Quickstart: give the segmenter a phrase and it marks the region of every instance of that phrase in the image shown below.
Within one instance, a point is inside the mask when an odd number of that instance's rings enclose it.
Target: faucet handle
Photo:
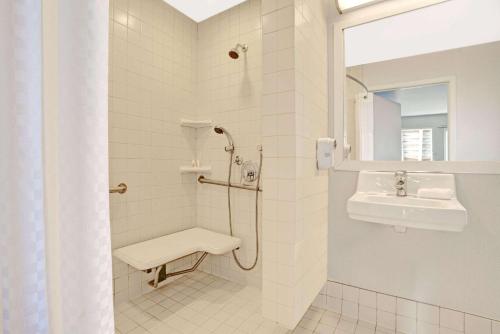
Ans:
[[[407,185],[407,172],[403,170],[399,170],[395,172],[395,181],[396,195],[400,197],[403,197],[407,195],[407,189],[406,191]]]
[[[403,170],[399,170],[395,172],[395,176],[398,177],[406,177],[407,175],[407,171]]]

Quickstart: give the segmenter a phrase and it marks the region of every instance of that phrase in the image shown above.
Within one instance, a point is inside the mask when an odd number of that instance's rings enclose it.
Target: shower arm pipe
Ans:
[[[361,86],[363,87],[366,92],[366,94],[370,93],[370,91],[364,83],[360,80],[355,77],[348,74],[346,74],[346,77],[357,83]]]
[[[223,181],[208,179],[201,175],[201,176],[198,177],[198,182],[202,184],[209,184],[221,186],[228,187],[228,183],[227,181]],[[230,185],[229,183],[229,187],[241,189],[246,190],[255,191],[258,189],[254,186],[248,186],[239,184],[235,184],[231,183]],[[263,191],[262,187],[259,187],[259,192]]]
[[[241,48],[244,52],[247,52],[248,50],[248,46],[247,44],[237,43],[237,46],[236,44],[235,49]]]

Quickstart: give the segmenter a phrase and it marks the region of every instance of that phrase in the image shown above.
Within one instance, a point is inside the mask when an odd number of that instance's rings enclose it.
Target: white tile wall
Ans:
[[[446,309],[440,309],[440,326],[444,327],[458,331],[464,331],[464,313]]]
[[[492,322],[488,319],[483,318],[466,314],[465,315],[465,332],[467,333],[488,334],[492,333]]]
[[[179,118],[211,119],[227,128],[233,134],[237,147],[237,153],[245,159],[258,160],[257,145],[261,144],[262,45],[260,0],[251,0],[216,16],[198,25],[160,0],[111,0],[110,29],[110,171],[111,185],[126,182],[130,188],[126,195],[111,195],[111,216],[113,249],[119,247],[198,225],[228,234],[227,203],[225,189],[206,185],[197,185],[195,175],[179,175],[178,168],[182,165],[190,165],[193,158],[213,167],[213,178],[222,179],[226,178],[228,154],[224,152],[225,138],[205,129],[197,130],[179,127]],[[245,265],[251,263],[255,252],[254,219],[254,193],[235,190],[232,197],[234,233],[244,241],[238,254]],[[140,272],[116,260],[114,266],[115,300],[120,301],[137,296],[150,289],[145,283],[151,276]],[[202,268],[207,271],[241,283],[261,285],[261,269],[260,262],[255,271],[247,272],[237,269],[230,255],[207,258]],[[238,42],[249,44],[249,52],[236,61],[230,59],[226,53]],[[170,269],[190,265],[194,259],[190,258],[171,264]],[[239,181],[240,171],[236,167],[233,171],[233,181]]]
[[[493,321],[492,326],[492,334],[500,334],[500,321]]]
[[[315,151],[317,137],[326,137],[328,133],[327,62],[327,27],[326,17],[327,1],[311,1],[295,0],[295,80],[296,84],[295,97],[296,149],[297,164],[296,168],[297,184],[297,233],[296,246],[300,279],[295,288],[300,296],[293,319],[299,319],[313,300],[321,288],[326,275],[327,238],[328,184],[327,179],[328,173],[324,171],[318,172],[316,168]],[[352,299],[357,298],[356,292],[352,291]]]
[[[191,227],[196,224],[196,185],[194,179],[181,176],[178,172],[179,166],[190,163],[196,139],[182,133],[179,124],[180,117],[188,117],[195,114],[194,97],[196,90],[197,28],[195,23],[160,0],[110,0],[109,142],[110,168],[110,185],[126,182],[129,188],[125,195],[114,194],[110,195],[111,213],[112,247],[116,248]],[[116,260],[113,267],[115,298],[117,302],[138,296],[150,288],[144,282],[151,278]],[[170,266],[173,267],[189,264],[191,260],[186,259]]]
[[[198,90],[197,119],[209,119],[223,126],[232,134],[236,148],[235,155],[239,155],[245,160],[259,161],[257,146],[261,144],[262,49],[261,0],[250,0],[200,23],[198,27]],[[240,261],[246,266],[252,265],[255,254],[255,192],[233,189],[231,198],[234,234],[242,240],[242,246],[237,252]],[[225,188],[208,185],[198,185],[197,194],[197,225],[212,230],[229,234],[229,226],[227,206],[227,192]],[[204,131],[199,130],[197,140],[198,159],[204,164],[212,166],[211,179],[227,180],[229,154],[223,149],[227,144],[225,136],[219,135],[210,130]],[[253,271],[243,271],[237,267],[230,253],[223,256],[210,256],[201,267],[204,271],[241,283],[261,286],[261,261]],[[231,59],[227,54],[237,43],[248,44],[248,53],[241,53],[238,60]],[[240,182],[241,168],[233,164],[232,182]],[[262,226],[262,201],[259,205],[259,226]]]
[[[294,134],[295,124],[294,69],[277,69],[277,52],[294,47],[294,12],[293,1],[281,4],[276,1],[262,0],[263,42],[263,60],[264,76],[263,80],[262,133],[265,161],[264,169],[263,232],[263,313],[265,317],[291,325],[297,295],[291,290],[296,281],[296,269],[293,263],[295,258],[294,244],[296,238],[295,215],[296,196],[295,167],[295,139]],[[282,299],[282,295],[288,295],[287,299]]]
[[[264,0],[262,4],[264,57],[263,62],[264,75],[262,133],[266,159],[265,178],[263,238],[263,310],[266,317],[274,319],[291,329],[296,325],[320,289],[325,278],[327,219],[327,186],[326,173],[317,172],[315,164],[315,139],[327,135],[327,79],[326,45],[327,41],[325,12],[322,1],[282,1]]]
[[[336,312],[340,316],[358,324],[358,329],[361,324],[370,324],[379,333],[420,334],[494,334],[500,333],[500,322],[495,320],[437,306],[397,297],[334,282],[328,281],[314,301],[313,306],[326,310]],[[369,333],[374,333],[370,328]]]

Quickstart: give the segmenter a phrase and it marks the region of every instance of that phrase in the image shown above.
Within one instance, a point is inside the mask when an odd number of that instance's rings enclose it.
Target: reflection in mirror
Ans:
[[[347,134],[346,140],[351,146],[351,158],[355,157],[360,160],[447,161],[449,157],[448,126],[448,101],[449,83],[437,83],[411,87],[395,88],[379,90],[365,90],[361,92],[355,92],[347,98],[347,129],[351,129]],[[348,80],[357,80],[354,76],[348,74]]]
[[[433,84],[421,86],[374,92],[376,96],[393,104],[399,109],[401,121],[401,139],[400,137],[401,146],[397,156],[390,157],[386,160],[441,161],[448,160],[448,149],[447,145],[448,127],[448,84]],[[383,160],[378,157],[374,157],[375,160]]]
[[[344,30],[346,75],[344,94],[344,135],[345,157],[351,160],[418,161],[500,161],[500,28],[496,28],[495,36],[481,36],[473,32],[462,38],[452,31],[438,31],[442,26],[424,27],[420,24],[413,26],[411,22],[422,20],[418,15],[425,15],[425,19],[432,23],[432,9],[441,15],[437,20],[451,21],[436,9],[428,8],[411,12],[353,27]],[[445,4],[459,6],[466,2],[459,0]],[[421,35],[428,36],[423,42]],[[472,18],[464,21],[470,24]],[[451,6],[446,12],[453,11]],[[461,11],[471,15],[470,11]]]

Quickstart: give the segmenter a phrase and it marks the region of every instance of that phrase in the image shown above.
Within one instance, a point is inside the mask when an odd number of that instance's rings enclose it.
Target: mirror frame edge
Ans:
[[[333,170],[338,171],[359,171],[363,170],[380,171],[394,171],[398,170],[419,171],[464,174],[500,174],[500,161],[430,161],[420,162],[398,161],[370,161],[346,160],[344,154],[344,100],[345,78],[346,70],[344,64],[344,42],[343,33],[344,29],[412,11],[445,2],[450,0],[411,1],[400,6],[384,6],[383,2],[379,5],[380,9],[371,14],[362,17],[341,19],[331,24],[329,28],[329,71],[328,76],[331,89],[329,89],[329,115],[330,135],[337,140],[337,146],[335,150],[335,162]]]

